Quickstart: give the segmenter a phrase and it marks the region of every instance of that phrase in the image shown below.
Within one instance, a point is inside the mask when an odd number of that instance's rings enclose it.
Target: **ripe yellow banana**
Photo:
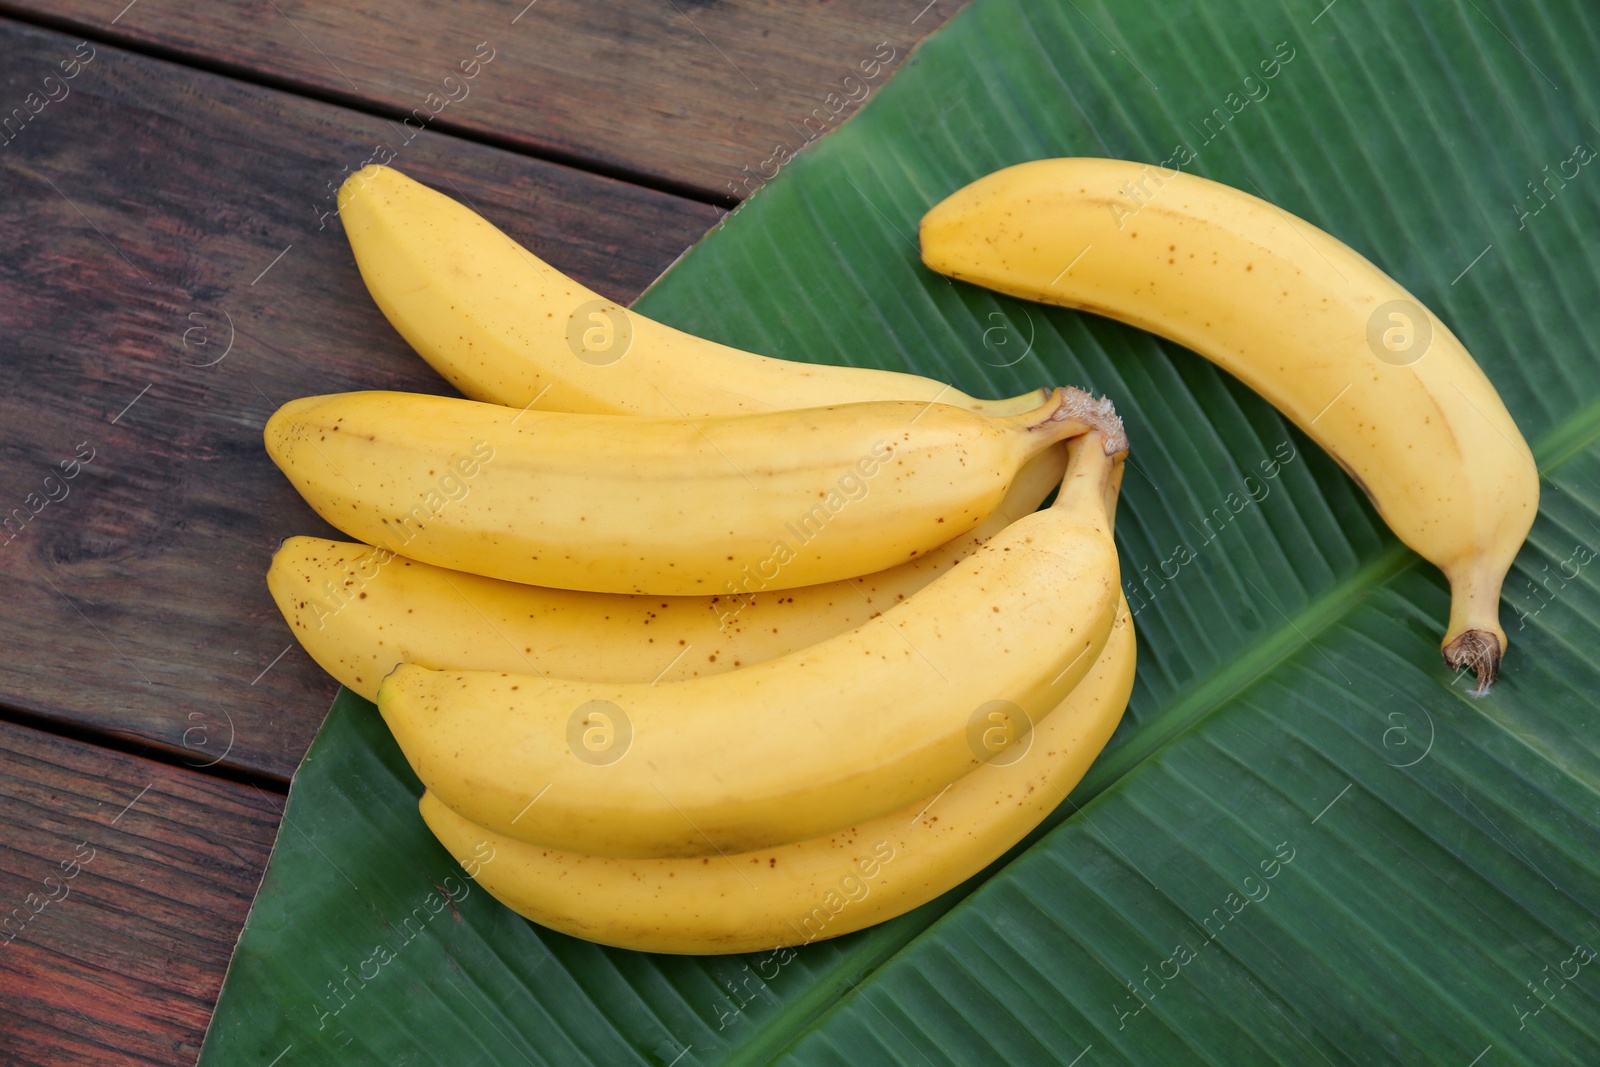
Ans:
[[[978,765],[980,750],[972,738],[996,723],[1018,731],[1059,705],[1094,664],[1111,630],[1119,595],[1117,558],[1109,527],[1115,468],[1097,432],[1071,442],[1067,474],[1056,503],[1013,524],[920,592],[852,631],[776,659],[709,677],[662,683],[586,683],[507,672],[438,671],[402,664],[381,683],[377,706],[423,785],[466,818],[498,833],[552,848],[609,856],[664,857],[747,851],[822,836],[890,812],[955,780]]]
[[[311,537],[292,537],[279,547],[268,573],[268,587],[298,640],[315,661],[347,687],[373,701],[382,677],[402,661],[431,668],[531,672],[578,681],[669,681],[717,673],[768,660],[843,633],[916,592],[1012,522],[1031,512],[1062,481],[1066,449],[1057,445],[1024,467],[998,509],[974,530],[902,565],[854,579],[764,594],[754,582],[721,596],[673,597],[575,592],[511,583],[409,560],[384,549]]]
[[[974,182],[931,209],[921,223],[922,257],[933,270],[1009,294],[1096,312],[1144,328],[1191,348],[1260,393],[1331,454],[1356,481],[1401,540],[1443,570],[1452,588],[1452,606],[1442,648],[1451,668],[1474,667],[1481,693],[1492,683],[1508,639],[1497,618],[1501,584],[1535,517],[1539,478],[1530,451],[1496,391],[1459,340],[1398,283],[1336,238],[1254,196],[1199,177],[1114,159],[1057,159],[1020,164]]]
[[[917,375],[869,369],[797,363],[748,353],[668,327],[603,298],[539,259],[475,212],[393,169],[373,164],[348,177],[339,194],[340,217],[368,290],[389,321],[423,358],[469,398],[520,407],[538,400],[546,410],[657,416],[713,416],[880,400],[937,401],[993,415],[1019,414],[1039,406],[1046,393],[1037,390],[1005,401],[979,401],[949,386]]]
[[[696,858],[618,859],[551,850],[486,830],[453,811],[431,791],[422,795],[420,812],[434,834],[490,894],[526,918],[576,937],[637,951],[704,954],[763,951],[838,936],[898,916],[938,896],[986,867],[1035,827],[1066,797],[1110,738],[1124,710],[1133,684],[1136,647],[1132,618],[1124,601],[1105,647],[1085,679],[1033,729],[1025,753],[989,760],[943,789],[891,813],[826,837],[744,853]]]
[[[267,451],[324,519],[361,541],[440,566],[536,585],[616,593],[717,594],[755,578],[769,589],[786,589],[870,573],[916,557],[973,528],[997,507],[1024,462],[1064,438],[1103,426],[1116,436],[1106,447],[1121,451],[1120,427],[1109,405],[1077,390],[1057,389],[1049,402],[1029,414],[992,418],[947,405],[888,401],[717,418],[687,419],[550,413],[419,394],[364,392],[292,400],[271,417],[265,431]]]

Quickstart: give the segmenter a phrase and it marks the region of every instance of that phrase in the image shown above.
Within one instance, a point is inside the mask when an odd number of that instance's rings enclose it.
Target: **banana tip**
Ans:
[[[1442,653],[1445,662],[1452,670],[1473,669],[1477,683],[1472,695],[1481,697],[1489,692],[1497,678],[1503,653],[1500,639],[1489,631],[1478,629],[1468,629],[1443,646]]]
[[[396,688],[400,680],[397,676],[407,671],[409,664],[402,660],[394,663],[381,679],[373,701],[387,721],[396,695]]]
[[[341,212],[348,206],[352,199],[365,189],[368,185],[381,180],[387,175],[391,173],[390,169],[381,164],[369,164],[350,174],[340,186],[337,196],[337,204]]]
[[[305,416],[316,407],[315,401],[323,398],[306,397],[288,401],[270,415],[263,427],[262,434],[264,446],[269,456],[281,467],[289,453],[291,444],[297,433],[306,425]]]
[[[395,662],[380,680],[380,689],[391,687],[396,680],[396,675],[402,672],[409,665],[405,660],[400,660]]]

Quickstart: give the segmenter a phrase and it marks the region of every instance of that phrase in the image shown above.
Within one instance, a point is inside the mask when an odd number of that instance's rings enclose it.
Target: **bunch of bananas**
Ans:
[[[339,208],[361,272],[379,307],[411,345],[470,400],[377,391],[307,398],[283,406],[266,427],[267,451],[319,515],[361,543],[291,537],[274,556],[268,586],[297,637],[319,665],[377,706],[425,788],[420,812],[436,836],[498,900],[544,925],[606,944],[660,952],[748,952],[836,936],[905,912],[972,876],[1026,834],[1064,798],[1108,740],[1132,691],[1135,643],[1111,532],[1126,440],[1110,403],[1068,388],[985,402],[916,375],[775,361],[681,333],[607,301],[549,267],[474,212],[386,167],[368,167],[345,182]],[[1520,461],[1527,449],[1486,379],[1448,331],[1433,323],[1430,362],[1372,359],[1365,318],[1404,291],[1345,246],[1251,197],[1197,178],[1167,177],[1163,205],[1138,215],[1142,241],[1106,209],[1137,164],[1058,159],[1002,171],[955,194],[923,220],[923,256],[931,267],[1008,292],[1113,314],[1189,344],[1253,384],[1339,458],[1405,540],[1447,571],[1456,595],[1445,656],[1491,682],[1506,640],[1496,618],[1499,584],[1532,519],[1538,484],[1491,450],[1465,413],[1490,422]],[[1338,378],[1352,410],[1314,409],[1321,389]],[[1051,264],[1081,239],[1100,255],[1092,265]]]

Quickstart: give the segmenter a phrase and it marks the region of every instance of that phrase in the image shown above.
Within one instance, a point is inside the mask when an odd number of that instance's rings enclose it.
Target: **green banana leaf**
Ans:
[[[978,0],[926,43],[856,119],[809,149],[690,253],[639,302],[644,312],[718,340],[786,357],[916,370],[990,396],[1066,381],[1111,394],[1127,421],[1134,449],[1116,532],[1140,637],[1138,685],[1119,733],[1067,804],[1007,858],[943,899],[876,929],[787,953],[701,958],[652,956],[597,947],[534,927],[493,903],[429,837],[414,809],[419,786],[368,703],[342,694],[294,783],[277,849],[234,960],[201,1058],[204,1064],[1102,1064],[1600,1064],[1600,583],[1600,355],[1592,334],[1600,273],[1600,12],[1590,1],[1170,0],[1136,8],[1089,0]],[[1439,573],[1397,543],[1344,474],[1266,404],[1196,356],[1127,327],[954,284],[919,267],[914,235],[922,212],[962,184],[1018,160],[1076,153],[1164,161],[1185,146],[1192,171],[1260,194],[1344,239],[1399,279],[1454,328],[1481,362],[1532,444],[1543,477],[1541,514],[1507,584],[1503,617],[1512,639],[1499,687],[1481,700],[1437,656],[1449,597]]]

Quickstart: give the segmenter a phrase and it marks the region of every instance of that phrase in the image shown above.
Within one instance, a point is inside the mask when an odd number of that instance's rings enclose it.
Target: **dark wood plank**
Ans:
[[[0,1061],[8,1065],[123,1064],[192,1064],[196,1059],[230,956],[266,864],[283,810],[283,796],[8,724],[0,724],[0,1004]]]
[[[366,293],[331,208],[331,187],[397,134],[390,122],[0,20],[0,66],[20,107],[27,92],[56,93],[0,149],[0,512],[24,509],[13,530],[0,530],[0,705],[166,749],[193,765],[218,762],[286,779],[309,743],[335,689],[299,649],[266,593],[263,577],[272,550],[288,534],[327,531],[264,455],[259,432],[273,408],[294,396],[355,388],[445,389],[387,325]],[[395,165],[436,186],[463,195],[546,258],[608,295],[629,300],[719,217],[716,208],[426,131],[400,150]],[[93,58],[68,81],[43,81],[76,53]]]
[[[913,45],[962,6],[963,0],[542,0],[527,7],[507,0],[458,0],[448,4],[347,0],[338,4],[214,0],[202,5],[178,0],[0,0],[0,9],[72,27],[78,32],[183,56],[187,61],[230,71],[248,71],[277,82],[399,116],[424,103],[430,93],[462,95],[464,90],[444,83],[483,41],[495,55],[459,101],[443,106],[434,122],[441,129],[469,130],[552,158],[596,161],[624,173],[651,174],[656,180],[694,188],[701,196],[743,197],[746,180],[782,165],[773,153],[780,145],[796,151],[818,132],[834,128],[902,62]]]

